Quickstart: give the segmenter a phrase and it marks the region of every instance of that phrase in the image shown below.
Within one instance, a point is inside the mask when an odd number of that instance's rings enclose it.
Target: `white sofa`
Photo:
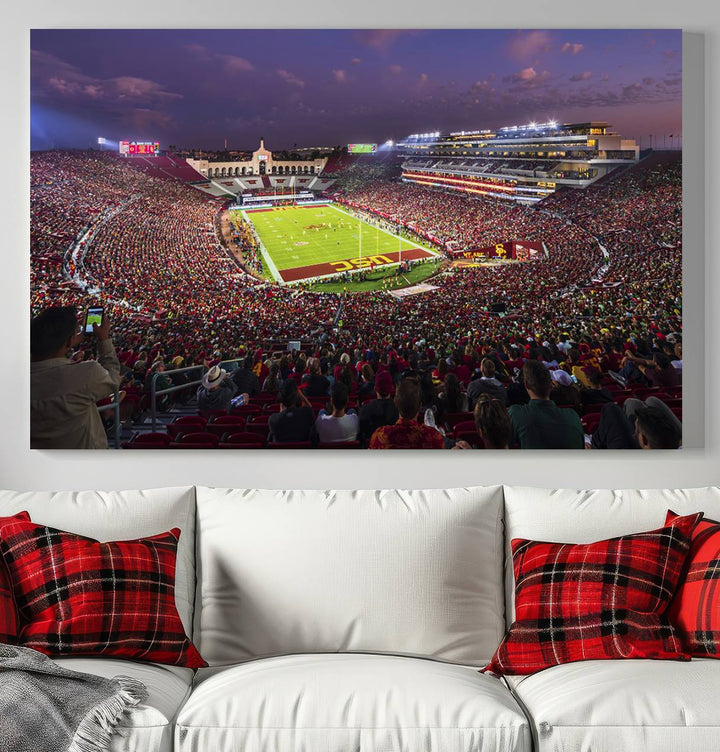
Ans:
[[[488,487],[425,491],[251,491],[197,487],[120,492],[0,492],[0,516],[27,510],[34,521],[104,540],[135,538],[180,527],[175,600],[184,626],[210,667],[200,671],[99,657],[58,659],[65,666],[106,676],[126,673],[143,681],[149,689],[148,702],[128,715],[111,748],[116,752],[540,752],[702,752],[720,749],[720,661],[707,658],[688,662],[626,660],[573,663],[503,680],[477,671],[489,661],[513,616],[513,580],[508,544],[513,537],[581,543],[662,526],[668,508],[680,513],[700,511],[720,520],[720,488],[667,491],[583,491]]]

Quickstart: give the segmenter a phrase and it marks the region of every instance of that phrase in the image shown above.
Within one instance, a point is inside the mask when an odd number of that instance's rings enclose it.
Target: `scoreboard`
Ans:
[[[348,154],[362,154],[375,153],[377,149],[377,144],[348,144]]]
[[[131,155],[136,155],[157,156],[159,152],[159,142],[147,142],[125,141],[119,141],[119,153],[126,156]]]

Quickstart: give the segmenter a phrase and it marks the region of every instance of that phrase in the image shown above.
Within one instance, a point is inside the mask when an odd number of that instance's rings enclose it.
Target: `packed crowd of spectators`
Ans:
[[[258,275],[262,277],[263,271],[263,262],[259,247],[250,227],[239,212],[233,212],[231,220],[232,224],[232,241],[242,257],[241,265],[251,270]]]
[[[524,394],[521,371],[526,360],[539,360],[569,373],[567,351],[581,351],[583,367],[604,377],[622,370],[626,349],[634,356],[650,360],[682,332],[681,257],[681,162],[640,164],[614,180],[583,191],[564,191],[534,207],[512,206],[385,180],[385,176],[366,176],[346,198],[387,218],[468,248],[512,240],[544,242],[549,252],[528,263],[446,270],[433,278],[435,292],[397,300],[379,291],[342,296],[264,284],[242,271],[218,241],[215,226],[218,204],[179,182],[140,174],[128,160],[92,152],[44,152],[31,155],[31,306],[34,313],[50,305],[74,304],[85,309],[89,299],[70,279],[78,270],[68,263],[67,249],[92,226],[96,235],[83,251],[84,269],[100,287],[100,297],[113,323],[113,336],[130,395],[142,394],[149,369],[160,359],[166,368],[196,364],[204,367],[259,351],[263,364],[276,344],[293,339],[308,341],[333,382],[344,354],[355,383],[347,383],[351,401],[362,384],[362,367],[367,364],[365,384],[374,384],[379,373],[390,373],[394,392],[405,374],[418,379],[422,396],[421,418],[429,408],[441,421],[446,377],[453,374],[464,397],[471,382],[482,377],[481,360],[491,358],[506,389]],[[235,237],[252,262],[252,239],[247,227],[235,225]],[[271,358],[266,368],[276,367],[281,383],[295,364]],[[506,304],[506,315],[494,315],[490,309],[495,302]],[[88,346],[76,358],[94,357]],[[329,415],[344,408],[328,404]]]

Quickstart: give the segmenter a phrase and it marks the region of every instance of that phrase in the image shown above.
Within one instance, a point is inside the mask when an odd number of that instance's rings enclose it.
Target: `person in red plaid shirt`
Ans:
[[[421,405],[421,392],[419,383],[414,378],[405,378],[398,385],[396,390],[395,401],[400,417],[393,425],[379,427],[372,435],[369,445],[369,449],[444,449],[444,438],[436,429],[426,425],[418,423],[417,418]]]

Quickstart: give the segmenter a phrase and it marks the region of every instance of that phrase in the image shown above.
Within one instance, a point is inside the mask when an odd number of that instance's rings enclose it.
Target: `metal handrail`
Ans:
[[[200,369],[201,375],[199,379],[177,386],[169,387],[165,389],[157,390],[156,386],[158,377],[162,374],[159,372],[152,375],[150,387],[150,402],[152,431],[155,432],[157,423],[157,396],[168,394],[201,384],[202,377],[208,369],[201,365],[194,365],[181,368],[164,371],[162,373],[167,376],[174,374]],[[242,362],[245,358],[237,358],[219,362],[221,367],[228,366]],[[235,370],[231,367],[230,371]]]
[[[114,409],[114,448],[119,450],[121,443],[120,404],[119,395],[119,390],[117,387],[114,392],[113,402],[103,406],[97,407],[98,412],[106,411],[110,409]]]

